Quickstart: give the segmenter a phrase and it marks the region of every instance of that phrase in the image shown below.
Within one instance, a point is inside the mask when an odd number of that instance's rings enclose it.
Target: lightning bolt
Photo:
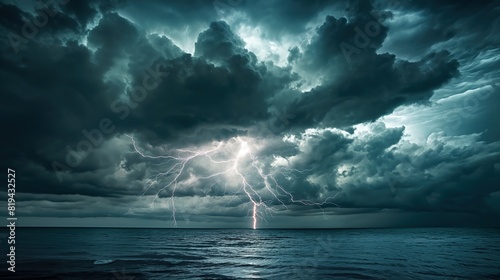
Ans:
[[[245,194],[251,204],[251,215],[253,222],[252,227],[256,230],[258,219],[265,220],[265,212],[271,213],[277,210],[272,204],[277,203],[287,209],[287,205],[283,198],[287,198],[286,202],[311,206],[316,206],[324,212],[322,206],[327,205],[339,206],[331,201],[340,193],[336,193],[333,197],[327,197],[323,202],[316,202],[309,200],[297,200],[275,179],[280,175],[286,178],[297,177],[301,173],[310,170],[301,170],[284,167],[279,168],[272,172],[266,173],[258,157],[253,156],[249,143],[238,136],[227,141],[220,141],[214,147],[196,150],[184,149],[176,149],[169,155],[148,155],[139,148],[133,136],[125,135],[131,139],[133,151],[145,159],[159,162],[152,165],[161,167],[163,171],[156,171],[146,180],[148,183],[143,190],[143,196],[156,184],[162,181],[162,186],[156,189],[156,193],[151,203],[152,207],[162,191],[171,190],[170,200],[172,207],[172,223],[176,226],[175,194],[178,187],[180,178],[190,172],[186,171],[188,165],[197,161],[207,160],[217,172],[212,172],[208,175],[196,177],[196,180],[208,180],[217,178],[221,179],[222,176],[234,176],[239,180],[240,189],[233,196],[239,193]],[[248,169],[252,169],[257,178],[257,183],[252,182]],[[264,200],[265,193],[271,196],[271,200]],[[238,150],[235,154],[227,151],[229,150]],[[212,190],[214,183],[205,194]],[[258,184],[264,185],[260,190]],[[241,166],[248,162],[247,166]]]

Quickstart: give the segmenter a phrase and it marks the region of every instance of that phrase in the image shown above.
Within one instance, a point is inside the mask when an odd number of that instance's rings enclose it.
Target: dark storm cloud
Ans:
[[[212,22],[208,29],[199,34],[195,47],[194,57],[189,54],[185,54],[172,59],[162,60],[161,64],[168,72],[156,88],[148,92],[148,97],[134,110],[130,112],[130,120],[123,124],[125,131],[138,131],[150,141],[158,144],[173,138],[184,137],[184,144],[187,137],[195,139],[187,141],[201,142],[206,138],[210,140],[229,137],[238,133],[244,133],[244,128],[269,118],[269,101],[275,93],[283,91],[297,77],[288,69],[282,69],[273,65],[259,62],[254,54],[245,49],[242,39],[231,30],[226,22]],[[123,104],[117,104],[115,108],[123,117],[128,115],[129,110],[123,109]],[[138,72],[134,78],[135,85],[143,82],[143,73]],[[205,136],[199,134],[204,131]]]
[[[73,1],[50,6],[1,4],[0,75],[3,99],[0,113],[5,131],[0,156],[23,175],[18,181],[27,198],[23,214],[34,216],[74,216],[89,217],[129,215],[133,217],[162,218],[171,208],[152,210],[140,195],[150,183],[152,173],[160,162],[148,161],[132,151],[127,134],[133,135],[146,154],[172,152],[176,148],[207,147],[214,141],[226,141],[235,136],[252,136],[259,147],[258,157],[267,173],[276,171],[276,179],[297,199],[320,201],[337,194],[334,202],[343,208],[344,213],[375,212],[388,208],[406,211],[434,211],[498,213],[498,159],[497,142],[483,143],[481,133],[450,137],[436,131],[425,146],[405,141],[403,128],[388,128],[376,120],[403,105],[428,104],[434,93],[462,73],[462,63],[473,61],[474,53],[498,42],[491,26],[479,19],[482,10],[493,23],[494,2],[488,2],[484,8],[466,3],[402,2],[396,6],[360,1],[337,3],[330,1],[255,1],[177,1],[173,2]],[[246,196],[236,195],[231,200],[225,191],[233,182],[218,182],[207,190],[206,184],[192,178],[210,176],[211,164],[202,161],[190,165],[187,173],[179,178],[179,211],[198,215],[238,217],[247,215],[248,205]],[[288,54],[288,65],[262,60],[258,53],[249,50],[249,39],[238,33],[241,27],[260,27],[264,39],[303,35],[320,18],[308,42],[293,42]],[[428,20],[406,35],[402,27],[411,25],[411,21],[395,24],[390,20],[402,13],[418,14]],[[315,214],[315,206],[297,206],[284,195],[284,203],[290,207],[286,215]],[[477,40],[485,35],[485,41],[468,50],[439,43]],[[355,125],[373,121],[365,135]],[[26,37],[27,24],[35,25],[37,31]],[[159,199],[169,198],[172,190],[159,192]],[[398,44],[412,46],[399,53],[394,46]],[[47,23],[36,25],[43,13],[47,14]],[[398,57],[398,53],[413,56],[412,61]],[[268,194],[264,198],[274,205],[280,205]],[[164,181],[159,180],[152,187],[161,188]],[[264,191],[264,184],[256,182],[256,188]],[[54,173],[54,162],[58,163],[59,172]],[[387,47],[396,53],[380,51]],[[337,15],[322,15],[333,10]]]
[[[48,47],[36,44],[28,51],[4,60],[12,60],[4,65],[4,81],[7,86],[7,103],[4,113],[24,124],[22,137],[18,134],[5,137],[3,142],[20,150],[3,150],[11,160],[33,160],[42,167],[33,175],[33,179],[42,181],[47,187],[42,190],[38,185],[27,184],[30,191],[41,192],[96,194],[107,195],[108,190],[104,187],[99,175],[101,169],[113,170],[115,163],[104,161],[105,156],[96,148],[93,153],[83,153],[84,159],[75,167],[68,164],[68,158],[73,162],[81,141],[87,141],[87,137],[82,131],[93,131],[104,118],[112,119],[113,134],[104,134],[105,139],[117,132],[139,132],[151,142],[162,143],[198,127],[221,124],[238,125],[251,125],[256,121],[265,119],[268,115],[266,100],[277,89],[283,88],[286,84],[275,85],[272,81],[274,77],[264,64],[257,64],[256,56],[242,48],[241,41],[224,22],[214,22],[211,28],[201,34],[197,49],[202,58],[194,58],[190,55],[184,54],[165,37],[151,36],[152,44],[144,35],[140,35],[134,24],[114,13],[107,13],[88,34],[88,45],[95,50],[94,54],[88,49],[72,40],[64,46]],[[128,102],[115,102],[127,86],[120,77],[116,78],[115,69],[122,61],[128,64],[133,86],[142,84],[147,69],[159,63],[169,71],[157,88],[148,92],[148,96],[135,111]],[[204,61],[211,58],[206,49],[210,47],[206,42],[209,36],[212,43],[226,44],[227,35],[239,43],[227,45],[235,51],[220,59],[224,66],[215,66]],[[63,188],[49,175],[55,161],[72,169],[73,173],[65,179],[70,186]],[[224,129],[215,136],[224,138],[235,134],[232,129]],[[10,122],[6,128],[19,131],[18,123]],[[18,95],[14,92],[23,88],[27,88]],[[20,159],[21,152],[26,157]]]
[[[104,14],[105,13],[111,12],[122,7],[126,6],[127,0],[111,0],[101,1],[95,0],[83,1],[79,1],[61,0],[65,4],[61,6],[63,11],[68,15],[73,17],[77,20],[81,27],[85,28],[87,24],[92,23],[99,14],[100,13]]]
[[[341,192],[334,202],[346,208],[361,207],[382,209],[389,208],[423,211],[482,212],[498,211],[492,205],[492,200],[497,201],[500,189],[496,183],[500,174],[494,165],[500,158],[496,151],[499,147],[498,143],[484,145],[479,139],[480,135],[466,136],[445,136],[442,132],[430,136],[429,142],[424,145],[413,144],[402,139],[404,128],[386,128],[381,122],[369,126],[369,132],[365,132],[362,137],[352,137],[345,133],[330,130],[310,132],[289,141],[300,143],[301,148],[297,155],[286,157],[292,168],[302,170],[292,182],[283,181],[298,198],[322,198],[326,194]],[[305,190],[310,192],[306,197]]]
[[[245,12],[257,26],[262,26],[267,37],[278,37],[281,35],[304,32],[306,29],[306,24],[320,14],[325,8],[334,7],[341,9],[345,9],[347,5],[344,3],[339,3],[338,1],[326,0],[315,0],[311,1],[293,1],[289,2],[285,5],[280,1],[257,1],[250,3],[245,3]]]
[[[229,58],[237,54],[244,54],[244,41],[238,36],[234,34],[229,26],[226,22],[220,21],[222,22],[212,22],[209,29],[199,34],[198,40],[195,44],[195,56],[201,56],[209,60],[218,62],[225,61]],[[256,60],[255,56],[253,60]]]
[[[499,18],[498,15],[498,1],[483,1],[480,5],[471,1],[400,1],[399,10],[409,16],[392,24],[391,27],[395,32],[390,36],[394,37],[389,42],[389,49],[397,50],[401,54],[417,57],[427,53],[430,48],[434,45],[445,42],[460,42],[461,46],[460,50],[471,54],[479,51],[485,48],[489,48],[499,43],[497,35]],[[381,7],[388,6],[384,1],[378,1],[376,6]],[[468,48],[463,48],[465,44]]]
[[[197,25],[204,23],[209,23],[218,19],[219,15],[217,14],[218,10],[222,11],[233,7],[237,8],[242,1],[205,1],[201,0],[187,1],[177,1],[169,3],[166,6],[164,1],[158,0],[154,1],[148,1],[147,3],[129,2],[123,9],[133,20],[138,22],[142,26],[150,28],[165,24],[167,28],[178,29],[183,29],[187,27],[192,28]]]
[[[372,14],[373,8],[367,1],[361,1],[352,7],[352,15],[349,19],[343,18],[337,19],[331,16],[327,17],[324,24],[319,27],[311,43],[307,46],[297,64],[308,71],[322,77],[322,85],[313,89],[291,105],[289,110],[298,115],[297,119],[306,126],[320,123],[330,126],[347,126],[376,119],[391,112],[398,106],[426,101],[432,96],[433,91],[458,74],[458,62],[451,58],[449,52],[445,51],[430,54],[418,62],[398,61],[395,55],[386,53],[378,54],[377,50],[382,44],[387,34],[388,28],[378,22]]]
[[[115,60],[125,53],[132,52],[134,47],[138,42],[139,38],[139,34],[136,28],[132,23],[115,13],[105,14],[104,19],[101,19],[98,25],[89,33],[88,42],[91,47],[98,48],[95,54],[96,58],[96,61],[104,67],[104,70],[108,70],[116,61]]]

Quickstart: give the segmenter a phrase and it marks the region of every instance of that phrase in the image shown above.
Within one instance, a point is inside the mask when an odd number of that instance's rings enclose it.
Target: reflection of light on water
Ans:
[[[263,278],[262,274],[261,267],[266,267],[269,265],[269,261],[265,258],[264,248],[261,242],[261,234],[257,231],[253,231],[248,237],[248,242],[251,243],[247,246],[242,248],[240,252],[240,256],[247,260],[247,264],[251,266],[242,270],[244,276],[243,278],[255,279],[259,279]]]
[[[272,263],[266,256],[268,254],[268,250],[262,244],[262,239],[263,235],[261,231],[248,230],[244,230],[237,237],[234,235],[224,235],[220,238],[216,247],[217,252],[216,254],[218,257],[211,258],[211,262],[222,265],[217,269],[217,273],[231,278],[256,279],[266,278],[265,272]],[[238,271],[235,271],[234,267],[238,267]]]

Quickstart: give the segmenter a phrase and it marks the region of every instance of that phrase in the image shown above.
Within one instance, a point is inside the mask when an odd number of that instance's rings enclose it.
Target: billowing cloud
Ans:
[[[251,216],[253,204],[261,208],[259,215],[276,214],[277,224],[285,225],[288,217],[380,215],[382,221],[390,213],[456,215],[498,217],[500,163],[498,128],[495,122],[495,106],[498,102],[497,26],[479,18],[497,21],[494,2],[472,6],[465,2],[436,3],[405,1],[388,4],[383,1],[314,1],[310,3],[273,1],[192,1],[172,3],[153,1],[141,4],[124,1],[58,1],[45,5],[4,3],[0,4],[2,38],[0,64],[3,101],[0,106],[5,131],[0,152],[5,163],[19,173],[18,190],[24,197],[19,210],[27,217],[145,219],[163,222],[174,211],[199,226],[210,220],[219,225]],[[242,177],[251,189],[242,184]]]

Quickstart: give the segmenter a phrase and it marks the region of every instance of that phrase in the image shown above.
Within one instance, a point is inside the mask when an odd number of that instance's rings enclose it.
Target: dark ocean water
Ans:
[[[500,279],[500,229],[427,228],[419,229],[360,229],[338,230],[257,230],[235,229],[115,229],[49,228],[18,228],[16,239],[16,273],[7,272],[7,265],[4,258],[0,275],[2,279],[104,279],[128,280],[151,279],[368,279]],[[2,237],[2,254],[5,259],[6,243]]]

